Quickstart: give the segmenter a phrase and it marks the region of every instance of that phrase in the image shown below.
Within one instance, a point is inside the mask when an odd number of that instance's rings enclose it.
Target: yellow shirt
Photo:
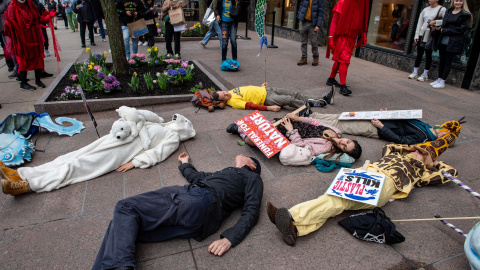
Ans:
[[[309,7],[308,5],[307,11],[305,15],[305,19],[311,21],[312,19],[312,6],[313,0],[310,0]]]
[[[266,95],[267,95],[266,88],[261,86],[242,86],[229,91],[231,98],[227,101],[227,105],[228,105],[235,109],[245,109],[246,102],[250,102],[257,105],[263,105],[265,101]]]

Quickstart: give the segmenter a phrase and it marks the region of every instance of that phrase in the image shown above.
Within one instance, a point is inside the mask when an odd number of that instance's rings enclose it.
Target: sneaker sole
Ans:
[[[288,214],[288,210],[285,208],[282,208],[278,209],[275,215],[275,221],[277,229],[282,233],[282,236],[285,243],[291,246],[295,245],[295,239],[293,235],[291,234],[290,229],[290,215]]]

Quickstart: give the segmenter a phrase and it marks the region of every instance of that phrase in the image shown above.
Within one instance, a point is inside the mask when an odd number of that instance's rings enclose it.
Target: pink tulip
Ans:
[[[99,69],[100,71],[101,67],[97,65],[93,67],[95,68],[94,69],[98,71]]]
[[[135,64],[135,60],[131,59],[128,61],[130,64]]]
[[[74,74],[73,76],[72,74],[72,80],[75,81],[76,81],[76,80],[78,76],[79,75]]]

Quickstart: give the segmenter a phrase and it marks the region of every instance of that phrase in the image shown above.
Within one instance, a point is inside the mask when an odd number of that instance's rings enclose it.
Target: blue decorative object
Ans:
[[[75,134],[80,133],[81,130],[85,128],[83,123],[73,118],[63,117],[59,117],[54,120],[59,124],[54,123],[51,118],[48,114],[36,118],[33,122],[32,125],[40,127],[46,129],[51,132],[56,132],[61,135],[67,135],[72,136]],[[73,125],[67,127],[63,126],[64,122],[68,122]]]
[[[240,67],[240,63],[236,60],[228,59],[224,61],[223,61],[221,65],[221,70],[224,71],[237,71]]]
[[[26,138],[17,132],[13,134],[0,134],[0,160],[7,166],[16,166],[24,163],[24,160],[30,161],[32,156],[32,152],[34,151],[34,146],[32,142],[28,142]]]

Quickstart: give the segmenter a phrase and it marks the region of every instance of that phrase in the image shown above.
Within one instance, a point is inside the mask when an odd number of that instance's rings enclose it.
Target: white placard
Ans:
[[[386,120],[387,119],[422,119],[422,109],[418,110],[406,110],[372,111],[348,112],[344,112],[339,116],[338,120],[370,120],[374,118],[381,120],[382,119]]]
[[[174,26],[174,32],[179,32],[187,30],[186,29],[186,25],[184,24],[180,24],[182,25],[178,25]]]
[[[377,206],[385,180],[386,175],[377,173],[369,172],[364,170],[356,169],[342,168],[338,173],[325,193],[331,195],[359,202]]]

